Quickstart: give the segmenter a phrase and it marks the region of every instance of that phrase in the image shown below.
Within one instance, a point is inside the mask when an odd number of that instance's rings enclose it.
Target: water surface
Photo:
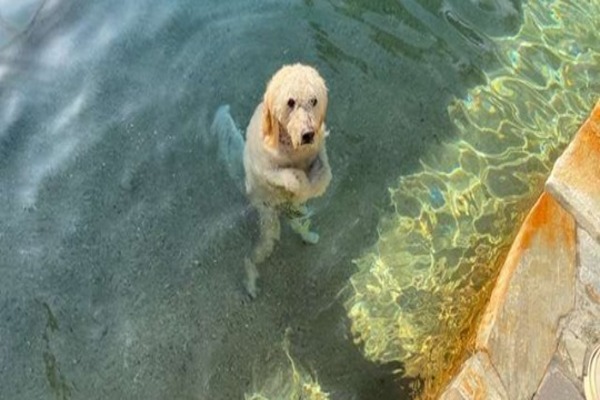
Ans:
[[[520,3],[509,1],[359,1],[153,1],[149,0],[86,2],[61,0],[0,2],[0,232],[0,398],[9,399],[236,399],[254,390],[286,360],[280,348],[288,331],[291,356],[316,378],[333,399],[394,399],[410,397],[409,383],[398,378],[403,365],[369,363],[351,340],[343,300],[349,277],[357,270],[352,262],[376,242],[378,217],[390,207],[387,188],[401,175],[417,170],[419,158],[430,148],[455,134],[446,110],[449,101],[486,79],[484,71],[498,67],[491,36],[507,35],[519,28]],[[262,266],[261,295],[253,302],[244,294],[242,261],[257,237],[256,216],[224,171],[206,137],[215,109],[227,102],[240,126],[246,125],[267,81],[282,64],[299,61],[316,65],[328,83],[330,95],[328,148],[335,177],[326,196],[313,204],[321,241],[316,247],[303,246],[287,228],[272,258]]]

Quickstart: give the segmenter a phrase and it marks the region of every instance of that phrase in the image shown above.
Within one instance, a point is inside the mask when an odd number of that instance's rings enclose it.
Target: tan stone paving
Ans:
[[[524,222],[501,270],[489,303],[478,328],[474,354],[465,361],[460,372],[448,386],[441,398],[447,400],[474,399],[501,399],[572,400],[583,399],[582,377],[584,360],[593,345],[600,342],[600,101],[568,148],[556,163],[542,195]]]
[[[582,394],[573,381],[570,380],[564,373],[560,364],[554,361],[550,366],[536,394],[532,399],[537,400],[583,400]]]
[[[556,163],[546,185],[547,189],[576,219],[578,224],[590,233],[596,240],[600,240],[600,107],[597,106],[565,152]]]
[[[440,400],[459,400],[467,398],[472,399],[478,398],[482,399],[499,400],[509,398],[503,385],[486,352],[479,351],[468,359],[462,368],[454,382],[446,391]]]

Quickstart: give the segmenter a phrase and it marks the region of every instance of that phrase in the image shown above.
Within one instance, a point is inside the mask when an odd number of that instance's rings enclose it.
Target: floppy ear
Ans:
[[[321,100],[320,98],[322,112],[320,114],[318,122],[318,128],[320,132],[321,133],[325,134],[326,132],[325,120],[327,111],[328,103],[328,96],[327,89],[323,80],[323,88],[321,92]]]
[[[262,129],[263,139],[268,146],[274,148],[279,141],[279,123],[273,111],[273,102],[271,97],[269,87],[265,93],[263,104]]]

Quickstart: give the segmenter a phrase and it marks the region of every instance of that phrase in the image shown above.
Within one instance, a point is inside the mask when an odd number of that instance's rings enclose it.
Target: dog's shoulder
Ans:
[[[248,125],[246,133],[246,142],[255,141],[262,139],[262,122],[263,104],[262,102],[257,105]]]

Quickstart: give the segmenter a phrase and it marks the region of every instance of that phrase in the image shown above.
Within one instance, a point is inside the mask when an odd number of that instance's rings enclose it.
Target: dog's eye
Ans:
[[[315,107],[316,106],[318,102],[316,98],[313,98],[310,100],[310,104],[313,106],[311,107]]]
[[[287,103],[288,107],[290,108],[294,108],[295,104],[295,100],[290,98]]]

